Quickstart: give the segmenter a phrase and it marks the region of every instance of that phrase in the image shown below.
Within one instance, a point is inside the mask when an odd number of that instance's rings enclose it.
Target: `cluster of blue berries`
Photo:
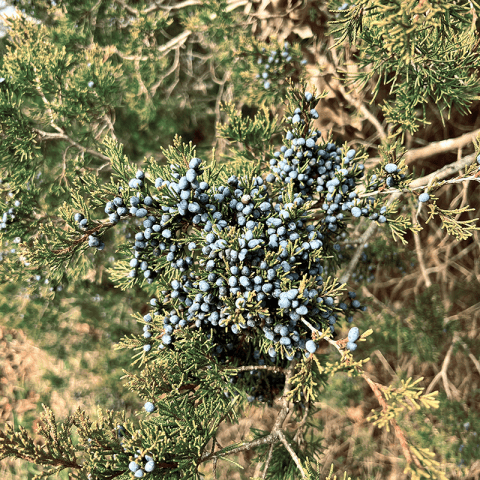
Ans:
[[[148,478],[148,473],[153,472],[156,466],[152,456],[147,454],[140,456],[140,450],[139,449],[133,458],[136,458],[129,463],[129,470],[134,474],[134,478]]]
[[[272,169],[278,180],[293,185],[294,192],[299,196],[298,202],[312,200],[315,193],[319,194],[321,199],[319,206],[326,214],[321,221],[320,234],[325,235],[345,229],[344,215],[349,211],[353,217],[367,216],[370,220],[382,223],[387,222],[385,205],[376,209],[374,196],[360,199],[355,191],[358,181],[364,177],[364,165],[355,159],[356,151],[352,148],[345,154],[333,143],[321,146],[316,144],[320,138],[321,132],[310,129],[306,135],[305,116],[315,119],[319,116],[313,106],[316,101],[312,94],[306,91],[303,104],[295,109],[290,120],[292,127],[286,134],[286,142],[270,161]],[[405,177],[398,172],[398,166],[389,163],[385,168],[389,175],[385,181],[391,185]],[[376,176],[372,176],[370,188],[379,187]],[[341,250],[339,244],[335,250]]]
[[[203,176],[202,161],[195,156],[182,165],[172,164],[155,181],[156,192],[152,195],[152,186],[141,169],[129,183],[130,189],[139,190],[129,200],[131,207],[127,210],[120,196],[108,203],[105,210],[114,224],[123,216],[130,215],[143,221],[133,243],[128,277],[136,279],[141,271],[148,284],[154,282],[159,272],[174,273],[169,286],[149,302],[153,310],[144,316],[144,352],[175,348],[176,331],[180,329],[203,329],[214,345],[212,354],[222,363],[242,358],[247,364],[269,362],[285,367],[294,358],[308,358],[317,351],[318,345],[312,337],[311,327],[320,331],[328,329],[335,335],[335,325],[341,315],[352,321],[354,311],[366,309],[353,297],[344,301],[336,298],[340,284],[328,276],[336,273],[331,258],[338,262],[342,229],[346,228],[344,214],[355,217],[356,207],[364,215],[363,205],[353,192],[358,179],[363,178],[363,166],[355,156],[355,149],[344,152],[333,143],[322,143],[320,132],[311,129],[311,123],[319,116],[314,107],[317,100],[307,91],[290,117],[291,126],[284,139],[284,145],[269,163],[273,169],[262,177],[239,177],[232,175],[219,185],[210,185]],[[313,224],[310,210],[316,202],[325,210],[321,220]]]
[[[397,165],[393,163],[389,163],[384,166],[384,171],[386,172],[385,185],[389,188],[393,188],[399,184],[401,180],[405,179],[405,174],[401,173],[401,172]],[[376,175],[372,175],[368,189],[375,190],[379,187],[380,182]]]
[[[329,239],[321,230],[326,230],[322,221],[319,228],[307,224],[306,204],[312,197],[311,185],[316,177],[318,186],[325,187],[326,191],[315,189],[325,195],[329,213],[340,207],[333,207],[337,186],[342,193],[339,202],[355,187],[355,175],[362,171],[352,160],[356,151],[350,150],[342,160],[335,144],[328,144],[325,150],[316,147],[317,133],[302,143],[288,131],[287,140],[295,140],[297,152],[310,151],[305,157],[308,161],[314,160],[317,171],[313,174],[311,166],[303,162],[303,155],[295,155],[299,162],[290,162],[290,156],[282,146],[284,162],[265,178],[240,179],[232,175],[224,186],[213,187],[198,178],[202,174],[200,158],[193,158],[181,176],[181,166],[172,165],[172,180],[157,178],[154,185],[163,195],[156,206],[150,196],[143,198],[144,205],[154,211],[162,210],[163,215],[148,215],[147,208],[138,208],[141,196],[133,197],[138,204],[132,206],[137,211],[131,213],[146,218],[143,224],[144,230],[136,234],[130,276],[135,277],[139,268],[143,270],[145,278],[150,279],[166,263],[179,272],[191,271],[171,281],[171,290],[162,292],[164,304],[170,302],[174,308],[161,314],[163,322],[160,349],[173,343],[175,329],[190,327],[214,329],[221,338],[218,354],[233,351],[239,337],[251,336],[260,329],[272,345],[267,354],[273,361],[281,349],[288,361],[303,351],[308,355],[316,352],[317,346],[301,320],[307,317],[314,328],[330,327],[333,332],[338,317],[349,309],[343,301],[341,306],[330,296],[323,293],[324,280],[320,254],[325,250],[324,241]],[[301,177],[288,176],[296,187],[293,201],[283,202],[283,194],[273,197],[266,184],[287,178],[281,174],[289,163],[299,169]],[[178,235],[187,224],[195,228],[195,237],[188,242]],[[147,324],[143,335],[150,341],[145,347],[149,352],[151,345],[152,327]],[[138,176],[129,183],[131,188],[142,188],[144,178]],[[201,275],[192,269],[194,252],[200,259],[198,264],[203,270]],[[335,151],[335,159],[324,161],[326,151]],[[292,124],[301,126],[300,111],[292,119]],[[306,93],[305,102],[313,102],[313,96]],[[310,281],[300,288],[300,281],[306,277]],[[315,118],[316,110],[309,108],[310,118]],[[144,319],[151,322],[153,316],[149,313]],[[328,183],[339,176],[343,181]],[[176,202],[169,205],[173,193]]]
[[[270,89],[272,82],[275,86],[279,81],[291,76],[297,69],[295,64],[299,59],[295,58],[289,50],[289,43],[285,41],[283,51],[279,52],[275,49],[267,51],[264,47],[261,52],[261,56],[257,60],[257,64],[260,72],[256,74],[256,77],[266,90]],[[307,61],[302,59],[299,64],[306,65]]]
[[[108,201],[105,206],[105,213],[108,214],[111,223],[116,224],[120,221],[121,218],[126,216],[129,214],[129,210],[124,203],[123,199],[119,196],[116,196],[112,201]],[[130,180],[130,184],[135,180],[140,181],[142,180],[134,179]],[[139,175],[140,170],[136,175]],[[143,172],[140,173],[143,175]]]
[[[150,323],[155,316],[162,316],[160,349],[173,343],[175,329],[190,327],[215,329],[222,338],[217,355],[234,350],[235,338],[263,329],[264,336],[274,344],[268,351],[268,356],[274,361],[278,349],[283,349],[286,358],[290,360],[303,349],[307,355],[316,352],[317,344],[304,336],[310,334],[299,320],[307,316],[316,329],[326,324],[333,331],[339,314],[348,310],[347,304],[336,305],[333,296],[322,295],[323,271],[319,254],[323,247],[323,236],[314,225],[306,225],[305,201],[298,191],[293,202],[283,203],[270,195],[266,183],[276,180],[272,173],[264,180],[260,177],[253,178],[248,188],[248,179],[240,180],[235,175],[228,179],[227,184],[216,188],[198,180],[200,160],[193,157],[184,176],[172,175],[177,182],[157,178],[155,184],[159,191],[166,188],[178,198],[176,205],[162,206],[163,216],[159,219],[153,215],[144,222],[146,241],[136,238],[134,252],[148,250],[144,268],[159,255],[174,269],[184,272],[193,264],[192,252],[202,253],[199,265],[205,270],[202,276],[193,271],[171,281],[171,291],[162,291],[164,302],[171,302],[176,308],[164,313],[157,312],[145,315],[144,337],[150,342],[143,347],[150,352],[151,346],[152,330]],[[197,237],[194,241],[184,242],[181,236],[176,235],[186,223],[196,227]],[[311,287],[298,288],[300,281],[305,275],[310,278]],[[158,299],[152,299],[152,306],[157,307]],[[140,265],[135,257],[130,265]],[[165,202],[171,195],[162,195]],[[172,170],[179,170],[180,166],[173,166]]]
[[[77,213],[74,214],[74,220],[77,224],[80,229],[83,230],[87,230],[88,228],[88,220],[85,218],[84,218],[83,214],[77,212]]]

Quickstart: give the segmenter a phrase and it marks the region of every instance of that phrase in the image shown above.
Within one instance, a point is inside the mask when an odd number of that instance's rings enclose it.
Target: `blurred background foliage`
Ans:
[[[367,88],[347,93],[342,69],[355,74],[359,42],[335,44],[328,21],[336,20],[353,5],[337,2],[271,0],[159,2],[154,14],[140,14],[149,4],[143,1],[73,1],[33,0],[0,5],[9,14],[13,5],[45,27],[44,38],[51,55],[52,72],[71,54],[76,72],[40,79],[50,102],[59,99],[58,84],[78,99],[77,109],[65,108],[64,116],[56,120],[64,138],[51,138],[39,132],[52,131],[47,109],[34,88],[22,89],[20,80],[4,76],[29,107],[22,112],[25,131],[35,131],[28,182],[18,182],[12,196],[23,201],[29,232],[33,236],[63,202],[71,197],[67,173],[95,172],[103,183],[112,174],[107,161],[98,154],[103,137],[113,135],[124,145],[124,153],[140,166],[148,156],[164,162],[161,148],[170,145],[176,133],[196,145],[199,158],[215,145],[218,158],[229,159],[229,145],[218,137],[217,123],[225,121],[222,103],[231,101],[251,118],[266,104],[272,116],[284,114],[285,81],[267,88],[256,76],[262,73],[258,59],[288,42],[292,58],[287,75],[295,81],[303,76],[320,91],[329,90],[319,107],[318,129],[355,148],[362,144],[375,162],[381,142],[389,131],[379,102],[389,98],[390,87],[382,80],[374,103],[370,104],[377,79],[374,75]],[[355,355],[371,359],[365,370],[379,383],[396,386],[402,379],[423,377],[422,387],[440,391],[440,408],[427,414],[409,413],[398,422],[420,446],[431,448],[451,479],[480,479],[480,296],[479,234],[460,242],[446,235],[439,222],[424,224],[428,214],[421,209],[417,220],[425,227],[416,242],[410,233],[407,246],[395,243],[384,229],[378,229],[367,243],[354,243],[366,230],[365,222],[353,231],[345,255],[363,247],[362,257],[347,285],[360,291],[369,310],[354,320],[360,331],[375,331]],[[112,349],[116,341],[139,328],[130,314],[146,311],[147,294],[137,289],[125,293],[115,289],[105,270],[115,263],[115,247],[122,241],[111,236],[103,253],[87,251],[80,275],[52,284],[47,272],[33,270],[16,254],[15,231],[0,238],[0,426],[9,421],[34,431],[42,403],[50,406],[60,420],[80,406],[94,418],[96,406],[133,413],[142,402],[122,386],[121,376],[130,363],[129,351]],[[335,473],[347,472],[355,479],[403,479],[404,462],[396,437],[367,423],[366,418],[378,406],[367,384],[345,376],[335,376],[306,426],[305,438],[313,444],[325,476],[333,462]],[[405,133],[405,148],[414,151],[446,139],[457,139],[449,149],[439,147],[406,163],[416,176],[426,175],[473,152],[472,138],[457,140],[480,128],[479,102],[472,103],[469,114],[454,108],[444,124],[435,106],[427,102],[423,123],[415,133]],[[465,182],[442,187],[436,194],[442,208],[474,207],[460,219],[480,218],[479,184]],[[274,407],[251,405],[239,425],[224,426],[218,442],[238,441],[272,425]],[[0,70],[8,72],[29,52],[39,51],[32,35],[10,46],[7,28],[0,42]],[[242,472],[220,464],[220,477],[245,480],[257,473],[252,451],[233,458],[246,468]],[[23,462],[4,460],[0,467],[1,479],[29,479],[40,470]],[[1,202],[7,201],[14,169],[8,163],[8,145],[0,146]],[[407,198],[402,203],[403,212],[410,215],[417,207]],[[134,231],[134,222],[123,230],[128,237]],[[280,136],[272,136],[272,146],[279,147]],[[336,356],[326,347],[320,354]],[[32,58],[40,67],[43,59]]]

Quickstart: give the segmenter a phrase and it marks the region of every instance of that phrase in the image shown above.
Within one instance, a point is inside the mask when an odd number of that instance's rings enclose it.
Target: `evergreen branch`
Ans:
[[[86,231],[84,235],[70,243],[71,245],[62,249],[52,250],[55,255],[60,255],[65,256],[68,254],[75,252],[78,246],[87,241],[89,236],[99,231],[103,228],[108,227],[115,225],[114,223],[109,222],[103,223],[97,226],[92,229]]]
[[[423,379],[418,379],[412,384],[408,381],[403,385],[402,389],[393,392],[390,387],[385,387],[373,381],[359,365],[354,367],[367,382],[372,390],[382,408],[385,420],[388,420],[394,429],[396,435],[400,442],[401,447],[408,464],[415,464],[419,469],[423,468],[417,456],[412,455],[409,445],[402,430],[398,425],[393,414],[393,410],[384,399],[380,389],[384,391],[388,398],[393,393],[395,393],[395,397],[404,397],[413,401],[414,408],[420,408],[415,402],[415,398],[419,398],[421,389],[416,387],[417,392],[412,392],[410,388]],[[344,346],[347,340],[334,341],[327,336],[322,337],[336,348],[342,356],[342,361],[345,356]],[[438,401],[432,399],[428,390],[421,400],[424,406],[429,407],[438,408]],[[320,333],[312,326],[305,319],[301,320],[314,332]],[[402,410],[398,408],[394,411]],[[409,395],[407,397],[407,390]]]
[[[390,418],[390,422],[400,443],[403,453],[408,463],[410,464],[414,462],[417,466],[421,468],[421,465],[417,458],[411,454],[408,443],[403,432],[399,426],[394,418]],[[371,381],[370,377],[363,371],[362,376],[366,381],[372,390],[374,394],[382,408],[383,412],[388,412],[388,405],[382,395],[380,391],[380,385],[372,380]]]
[[[445,228],[448,234],[453,235],[459,240],[464,240],[472,236],[474,231],[480,230],[475,224],[478,220],[478,218],[461,221],[454,218],[454,215],[458,215],[475,210],[472,208],[468,208],[468,206],[459,209],[449,210],[445,210],[440,208],[435,203],[427,205],[430,210],[429,218],[425,221],[427,225],[436,213],[439,216],[442,222],[441,229]]]
[[[269,448],[269,452],[268,455],[267,460],[265,463],[264,470],[262,476],[262,480],[265,480],[267,472],[273,456],[273,452],[275,444],[273,443],[272,442]]]
[[[43,404],[44,411],[41,415],[45,425],[40,426],[39,433],[45,438],[46,444],[44,447],[35,444],[34,440],[30,437],[25,428],[20,426],[18,432],[15,432],[13,425],[7,424],[5,432],[0,430],[0,460],[9,456],[17,457],[38,465],[55,467],[54,471],[50,471],[50,474],[61,471],[66,468],[80,469],[83,467],[78,464],[75,458],[75,450],[70,435],[70,429],[75,424],[79,411],[77,410],[76,414],[68,417],[60,432],[58,432],[53,412]]]

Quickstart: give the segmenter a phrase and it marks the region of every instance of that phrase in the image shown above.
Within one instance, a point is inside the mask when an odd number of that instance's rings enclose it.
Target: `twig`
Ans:
[[[478,129],[458,137],[431,143],[427,146],[412,150],[407,151],[404,158],[407,165],[412,163],[419,159],[423,159],[438,155],[449,151],[461,148],[471,143],[480,133],[480,129]],[[381,158],[377,157],[373,157],[368,160],[368,167],[373,166],[381,162]]]
[[[454,345],[458,339],[458,335],[455,331],[452,342],[442,364],[442,367],[440,371],[434,378],[426,390],[426,394],[430,393],[440,378],[442,378],[444,386],[448,399],[452,401],[452,392],[450,386],[455,390],[456,396],[459,401],[460,398],[459,393],[453,384],[449,380],[447,374],[448,366],[449,366]]]
[[[230,368],[234,368],[239,371],[263,370],[266,370],[271,371],[275,373],[284,373],[286,372],[284,368],[279,367],[275,366],[260,365],[256,365],[254,366],[230,367]]]
[[[302,476],[302,478],[306,479],[307,478],[305,474],[304,470],[298,457],[287,441],[282,431],[278,430],[278,435],[283,444],[293,459]]]
[[[431,286],[432,284],[427,272],[426,269],[421,246],[419,233],[414,235],[414,239],[416,252],[421,272],[425,282],[427,288]],[[418,226],[418,221],[414,210],[412,207],[412,222],[414,226]]]
[[[272,458],[274,446],[274,444],[273,442],[270,446],[268,456],[262,476],[262,480],[265,480],[268,468],[270,464]]]
[[[110,161],[110,158],[94,150],[84,147],[77,142],[72,139],[66,134],[62,132],[58,134],[46,132],[35,128],[31,129],[42,136],[41,140],[57,139],[61,139],[66,140],[73,145],[83,152],[102,159],[106,161]]]
[[[390,373],[392,377],[397,377],[397,375],[388,362],[380,350],[376,349],[373,353],[378,357],[380,361],[383,365],[386,370]]]

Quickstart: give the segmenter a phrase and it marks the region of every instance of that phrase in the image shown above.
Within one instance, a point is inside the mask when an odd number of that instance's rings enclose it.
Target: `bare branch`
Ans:
[[[424,159],[454,150],[460,149],[469,144],[480,135],[480,129],[478,129],[456,138],[453,138],[437,142],[433,142],[424,147],[407,151],[404,158],[407,165],[412,163],[420,159]],[[380,157],[373,157],[368,160],[366,166],[369,167],[374,166],[382,161]]]
[[[77,142],[72,139],[62,131],[61,129],[62,133],[58,134],[46,132],[35,128],[31,129],[43,137],[39,140],[57,139],[61,139],[67,141],[81,151],[85,153],[91,154],[91,155],[106,161],[111,161],[108,157],[94,150],[84,147]]]
[[[164,10],[169,12],[173,10],[177,10],[191,6],[201,5],[203,1],[199,0],[185,0],[185,1],[172,6],[154,5],[151,6],[142,11],[142,14],[148,14],[155,11],[160,10]]]
[[[459,400],[462,398],[458,391],[453,384],[449,381],[447,373],[448,369],[450,363],[454,345],[459,339],[458,333],[454,332],[452,343],[449,348],[442,364],[442,367],[440,371],[434,378],[426,390],[426,394],[430,393],[440,378],[442,379],[446,394],[449,400],[452,400],[452,391],[454,391],[456,399]]]
[[[282,431],[278,430],[278,435],[283,444],[293,459],[302,476],[302,478],[306,479],[307,478],[305,474],[304,470],[301,464],[300,460],[290,445],[287,441]]]
[[[140,13],[139,12],[138,10],[133,7],[132,7],[127,4],[122,0],[113,0],[121,6],[130,13],[138,17]]]
[[[419,235],[414,235],[414,239],[416,252],[419,263],[420,269],[425,282],[427,288],[433,285],[427,273],[423,256],[421,244]],[[417,215],[412,207],[412,222],[414,226],[418,225]]]

